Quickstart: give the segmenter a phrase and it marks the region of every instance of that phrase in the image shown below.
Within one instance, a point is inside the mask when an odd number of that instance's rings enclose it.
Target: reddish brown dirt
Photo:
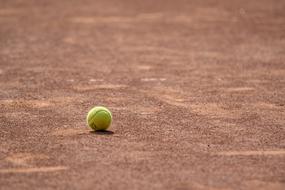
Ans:
[[[258,189],[280,190],[285,188],[285,16],[285,0],[206,0],[200,1],[160,0],[156,1],[112,0],[63,1],[53,0],[0,0],[0,190],[13,189],[116,189],[122,190],[147,189],[201,190]],[[110,133],[93,133],[86,127],[85,118],[88,111],[93,105],[103,105],[109,107],[114,117]]]

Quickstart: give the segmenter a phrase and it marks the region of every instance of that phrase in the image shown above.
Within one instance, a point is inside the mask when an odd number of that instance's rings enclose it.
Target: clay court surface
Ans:
[[[56,189],[173,190],[232,190],[236,189],[285,190],[285,0],[205,0],[201,1],[179,0],[107,0],[58,1],[20,0],[0,0],[0,190],[25,189]],[[86,114],[94,105],[104,105],[113,112],[113,122],[109,132],[93,133],[86,125]]]

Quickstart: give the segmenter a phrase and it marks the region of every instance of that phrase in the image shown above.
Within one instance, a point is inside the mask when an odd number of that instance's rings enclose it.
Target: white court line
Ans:
[[[101,79],[89,79],[89,82],[103,82],[105,80]]]
[[[68,168],[64,166],[56,166],[54,167],[46,167],[30,168],[16,168],[4,169],[0,169],[0,174],[15,173],[27,173],[44,172],[54,172],[58,171],[67,170]]]
[[[165,78],[142,78],[141,81],[145,82],[158,81],[164,81],[167,79]]]

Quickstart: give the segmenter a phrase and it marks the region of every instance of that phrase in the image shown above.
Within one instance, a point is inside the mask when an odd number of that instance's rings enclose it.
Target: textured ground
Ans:
[[[201,1],[179,0],[113,0],[87,0],[83,1],[67,0],[0,0],[0,189],[117,189],[121,190],[162,189],[184,190],[189,189],[205,190],[256,189],[280,190],[285,188],[285,4],[283,0],[205,0]],[[114,119],[109,133],[93,133],[86,127],[85,118],[88,111],[93,105],[104,105],[111,109]]]

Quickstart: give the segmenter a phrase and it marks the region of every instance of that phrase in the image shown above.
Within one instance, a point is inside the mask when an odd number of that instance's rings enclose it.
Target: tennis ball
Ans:
[[[87,115],[87,123],[89,127],[96,131],[99,130],[105,130],[110,126],[112,119],[112,115],[110,111],[106,108],[101,106],[96,106],[89,111]]]

